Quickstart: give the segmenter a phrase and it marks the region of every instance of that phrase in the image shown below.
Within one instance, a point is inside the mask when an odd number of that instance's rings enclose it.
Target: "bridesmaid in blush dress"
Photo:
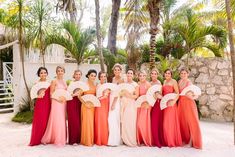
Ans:
[[[66,100],[64,97],[60,97],[60,100],[58,100],[52,99],[51,106],[51,110],[48,123],[47,126],[47,128],[43,137],[41,141],[44,144],[54,144],[58,146],[64,146],[66,143]],[[57,66],[56,71],[56,75],[57,73],[56,79],[52,81],[51,86],[51,92],[50,90],[51,96],[56,89],[65,89],[66,91],[67,87],[66,82],[63,80],[63,76],[65,72],[65,69],[61,66]]]
[[[169,101],[167,105],[168,107],[163,110],[164,114],[163,120],[163,124],[164,140],[167,146],[170,147],[174,147],[181,146],[182,144],[182,140],[180,130],[179,120],[178,118],[177,105],[176,103],[178,99],[178,97],[177,97],[173,100]],[[179,94],[178,84],[177,84],[176,80],[172,79],[172,73],[170,69],[167,69],[164,73],[165,80],[163,86],[163,96],[170,93],[174,93]]]
[[[34,113],[33,118],[32,126],[31,137],[30,141],[29,146],[33,146],[41,144],[41,140],[43,136],[46,129],[49,116],[50,112],[51,105],[50,96],[50,88],[49,86],[46,90],[41,92],[38,97],[35,103]],[[40,67],[37,72],[38,77],[40,77],[39,81],[37,82],[42,82],[47,81],[47,77],[48,73],[47,69],[44,67]]]
[[[84,102],[80,96],[79,98],[82,103],[81,110],[81,144],[87,146],[93,146],[94,142],[94,113],[95,107],[89,103]],[[96,88],[95,81],[97,73],[94,69],[90,69],[92,70],[89,70],[86,76],[88,78],[87,83],[90,89],[89,90],[84,92],[84,96],[86,94],[91,94],[96,95]]]
[[[189,144],[191,140],[192,146],[193,147],[198,149],[202,149],[202,139],[200,127],[199,122],[198,113],[197,109],[192,93],[189,92],[186,96],[181,96],[179,97],[178,106],[178,111],[180,126],[181,133],[182,139],[185,144]],[[189,71],[186,69],[181,69],[180,74],[181,79],[180,79],[178,83],[180,92],[182,92],[183,89],[190,85],[192,85],[191,81],[188,78]]]
[[[135,91],[134,93],[130,93],[126,91],[122,92],[121,103],[121,132],[122,132],[121,136],[124,143],[129,146],[133,147],[137,146],[136,131],[136,125],[137,109],[135,105],[135,100],[138,96],[139,90],[138,85],[134,80],[133,82],[134,72],[131,68],[127,72],[127,81],[126,83],[130,84],[135,87]]]
[[[166,144],[164,144],[163,127],[163,112],[160,108],[160,101],[162,97],[161,93],[156,93],[156,95],[155,97],[157,98],[155,103],[153,107],[152,106],[151,115],[151,122],[152,140],[152,145],[160,148]],[[151,75],[150,73],[151,79],[151,85],[161,85],[161,83],[157,78],[159,73],[157,69],[153,69],[152,71],[151,69]]]
[[[81,103],[79,99],[78,98],[78,94],[80,94],[80,91],[77,91],[79,92],[73,94],[73,99],[69,101],[67,101],[67,110],[68,128],[68,143],[71,145],[75,144],[79,144],[80,143],[81,133]],[[80,81],[81,75],[82,77],[82,72],[79,70],[75,70],[73,75],[74,81]]]
[[[107,145],[108,141],[108,121],[109,103],[109,97],[110,91],[111,90],[107,89],[103,91],[103,96],[99,97],[100,103],[101,101],[101,106],[95,108],[95,144],[98,145]],[[97,90],[102,84],[106,83],[107,79],[107,76],[105,72],[99,72],[98,77],[100,81],[100,84],[97,85]]]
[[[151,109],[152,107],[147,103],[143,103],[137,110],[137,141],[138,145],[144,144],[144,145],[148,146],[152,146],[152,141],[151,124]],[[138,84],[139,86],[139,95],[141,96],[146,94],[147,92],[147,91],[151,85],[146,79],[147,75],[148,74],[144,71],[140,71],[139,76],[138,74],[139,80]]]
[[[109,130],[108,145],[111,146],[117,146],[121,144],[122,143],[121,139],[120,118],[120,99],[119,95],[118,97],[111,93],[110,98],[110,106],[108,118]],[[115,64],[113,68],[114,76],[112,80],[112,83],[119,84],[124,82],[123,78],[121,77],[122,67],[120,64]]]

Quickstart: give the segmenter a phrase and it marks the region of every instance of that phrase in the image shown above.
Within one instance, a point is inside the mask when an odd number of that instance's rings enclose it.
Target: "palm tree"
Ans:
[[[230,0],[225,0],[226,9],[227,19],[228,29],[229,35],[228,33],[229,37],[230,48],[231,60],[232,67],[233,77],[233,94],[235,97],[235,52],[233,38],[233,26],[232,22],[231,13]],[[233,118],[234,126],[234,146],[235,144],[235,111],[233,112],[234,114]],[[233,98],[234,110],[235,108],[235,98]]]
[[[76,18],[77,10],[75,2],[75,0],[58,0],[58,2],[56,6],[57,11],[58,9],[64,11],[68,13],[70,17],[70,21],[74,23],[76,23],[77,19]]]
[[[65,21],[67,22],[63,22],[62,26],[63,28],[66,32],[65,34],[57,33],[49,35],[46,40],[47,46],[51,44],[57,44],[62,46],[70,52],[72,56],[76,59],[78,66],[82,61],[84,52],[87,51],[88,47],[94,40],[95,35],[95,31],[92,29],[81,30],[77,25],[72,22]]]
[[[150,65],[150,69],[154,68],[155,64],[155,56],[156,40],[156,36],[158,32],[158,27],[160,16],[160,5],[162,1],[163,0],[148,0],[148,2],[147,7],[149,12],[150,18],[150,32],[149,30],[150,36]]]
[[[189,10],[186,10],[185,19],[185,23],[180,23],[176,22],[172,23],[173,27],[172,28],[175,32],[173,33],[178,33],[182,38],[185,44],[184,49],[188,57],[193,53],[199,48],[205,48],[211,50],[215,55],[220,57],[223,56],[223,48],[225,48],[227,39],[227,35],[225,30],[223,28],[211,25],[212,26],[206,26],[201,23],[200,22],[198,18],[193,12],[191,9],[187,9]],[[210,38],[210,39],[207,38],[211,37]]]
[[[116,55],[116,40],[117,30],[119,15],[119,11],[121,3],[121,0],[112,0],[112,8],[111,19],[109,27],[108,39],[108,43],[107,47],[110,51],[112,53]]]
[[[102,49],[102,39],[100,25],[100,13],[99,8],[100,8],[99,4],[99,0],[95,0],[95,2],[96,10],[95,8],[96,14],[96,32],[97,36],[98,48],[98,52],[100,60],[101,70],[104,71],[105,71],[104,66],[104,61]]]
[[[29,37],[30,35],[29,39],[32,43],[34,46],[39,47],[40,51],[40,54],[42,55],[43,63],[44,68],[45,66],[45,57],[44,59],[46,45],[45,44],[45,39],[47,34],[51,27],[48,25],[54,21],[50,18],[50,15],[52,10],[49,4],[50,3],[47,3],[43,0],[37,0],[35,4],[32,6],[31,15],[30,13],[31,17],[29,32],[30,30]]]

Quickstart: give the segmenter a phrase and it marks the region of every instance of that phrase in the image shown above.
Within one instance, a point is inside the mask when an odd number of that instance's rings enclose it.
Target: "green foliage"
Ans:
[[[178,68],[180,65],[180,63],[178,59],[169,59],[161,55],[157,54],[154,56],[159,59],[159,63],[158,61],[156,66],[159,71],[160,75],[159,74],[159,79],[162,83],[164,79],[164,71],[168,69],[171,69],[173,73],[172,79],[173,78],[177,80],[179,80],[179,75]]]
[[[144,44],[140,46],[141,58],[141,63],[149,62],[149,56],[150,58],[149,53],[150,47],[149,49],[149,44]]]
[[[31,124],[33,119],[33,112],[31,111],[23,111],[25,112],[20,112],[15,115],[12,119],[12,121],[20,123],[24,123]]]

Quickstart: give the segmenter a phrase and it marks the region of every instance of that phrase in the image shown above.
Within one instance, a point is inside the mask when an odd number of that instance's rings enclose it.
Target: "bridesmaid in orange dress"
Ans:
[[[180,128],[177,110],[177,105],[176,103],[178,99],[178,97],[177,97],[173,100],[169,101],[167,105],[168,107],[163,110],[163,116],[164,114],[163,120],[163,124],[164,140],[167,146],[171,147],[175,147],[183,145],[182,144],[182,140],[180,132]],[[172,79],[172,71],[169,69],[167,69],[164,73],[165,80],[163,86],[163,96],[170,93],[174,93],[179,94],[179,92],[178,85],[176,80]]]
[[[82,101],[81,112],[81,144],[87,146],[92,146],[94,143],[94,111],[95,109],[93,105],[85,103],[84,102],[81,98],[81,97],[78,98]],[[87,83],[88,84],[90,88],[89,90],[84,92],[84,96],[86,94],[91,94],[96,95],[96,88],[95,81],[97,73],[94,69],[90,69],[92,70],[89,70],[86,76],[88,78]]]
[[[162,97],[161,93],[156,93],[156,97],[157,99],[153,107],[152,106],[151,115],[151,122],[152,140],[152,145],[160,148],[166,144],[164,144],[163,127],[163,112],[160,108],[160,102]],[[151,75],[151,85],[161,85],[161,83],[157,78],[159,73],[157,69],[152,69],[151,72],[150,77]]]
[[[62,96],[58,102],[58,100],[52,99],[51,104],[51,110],[48,123],[47,126],[47,128],[43,137],[42,138],[41,142],[44,144],[54,144],[58,146],[64,146],[66,143],[66,99],[63,97]],[[56,71],[57,76],[55,80],[53,80],[50,87],[50,90],[51,96],[55,90],[58,89],[65,89],[66,91],[67,87],[65,80],[64,82],[63,76],[65,72],[65,70],[63,67],[59,66],[57,66]]]
[[[105,90],[103,96],[102,95],[99,99],[101,103],[101,106],[95,108],[95,144],[98,145],[107,145],[108,141],[108,121],[109,103],[109,98],[110,90],[106,89],[108,90]],[[99,72],[98,77],[100,81],[100,84],[97,85],[97,90],[102,84],[106,83],[107,79],[107,76],[105,72]]]
[[[149,104],[145,103],[144,102],[141,107],[137,109],[137,141],[138,145],[144,144],[144,145],[148,146],[152,146],[152,142],[151,125],[151,108],[152,108]],[[138,81],[139,89],[139,95],[141,96],[146,94],[148,89],[151,85],[146,79],[147,75],[148,74],[144,71],[141,71],[138,76],[139,78],[139,83]]]
[[[191,139],[192,145],[192,147],[199,149],[202,149],[202,139],[200,127],[199,122],[198,113],[197,109],[192,93],[189,93],[185,96],[181,96],[179,97],[178,106],[178,110],[180,126],[181,133],[182,139],[185,144],[189,144]],[[182,69],[180,72],[180,76],[181,78],[178,83],[180,92],[186,87],[193,84],[191,82],[188,78],[188,75],[189,73],[187,69]]]

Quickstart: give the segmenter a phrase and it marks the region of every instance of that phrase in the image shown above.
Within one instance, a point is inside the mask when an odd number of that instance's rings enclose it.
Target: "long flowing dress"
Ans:
[[[121,100],[121,132],[122,132],[121,136],[123,141],[126,145],[134,147],[135,146],[137,146],[136,131],[136,123],[137,113],[137,109],[135,105],[135,100],[130,98],[124,97],[122,97]],[[133,85],[135,88],[139,85],[135,82],[132,82],[131,85]]]
[[[151,123],[152,139],[152,145],[155,146],[156,146],[160,148],[165,145],[164,141],[163,130],[163,112],[160,108],[160,99],[157,99],[153,107],[152,106],[151,115]],[[159,83],[160,85],[160,82]]]
[[[81,103],[77,96],[74,96],[72,100],[68,101],[67,102],[67,110],[68,128],[68,143],[72,145],[76,143],[80,143],[81,135]]]
[[[106,98],[99,98],[101,105],[100,107],[96,107],[95,110],[95,144],[98,145],[107,145],[108,143],[108,136],[109,132],[108,127],[108,121],[109,103],[109,96]]]
[[[182,141],[186,144],[187,144],[191,141],[190,140],[192,141],[192,146],[195,148],[202,149],[202,139],[200,127],[199,122],[198,113],[196,105],[194,100],[186,96],[181,96],[179,97],[178,106],[178,114],[179,118],[180,128],[182,139]],[[190,81],[188,81],[185,87],[179,87],[181,93],[183,89],[189,85],[190,85]]]
[[[149,108],[143,107],[139,107],[137,110],[137,141],[138,145],[144,144],[144,145],[148,146],[152,146],[152,141],[151,124],[151,106],[147,107]],[[139,87],[139,95],[145,95],[148,89],[146,85],[144,84],[140,84]]]
[[[170,106],[164,109],[163,112],[164,117],[163,118],[163,128],[164,140],[167,146],[170,147],[174,147],[181,146],[182,144],[182,140],[180,131],[179,118],[178,120],[177,105],[175,104],[172,106]],[[170,85],[163,85],[163,96],[170,93],[174,93],[174,87]]]
[[[117,146],[121,144],[122,142],[121,138],[120,121],[120,99],[119,95],[118,97],[113,93],[111,93],[110,98],[110,105],[108,119],[109,132],[108,143],[109,146]],[[113,110],[111,109],[112,103],[115,98],[116,96],[117,98],[117,100],[115,104],[115,109]],[[113,83],[115,83],[114,81]]]
[[[54,144],[58,146],[64,146],[66,143],[66,104],[63,104],[58,101],[54,99],[52,99],[51,104],[51,110],[48,123],[47,126],[47,128],[43,137],[41,141],[44,144],[48,144],[46,143],[53,144]],[[56,81],[56,85],[55,89],[67,89],[67,86],[65,82],[59,82],[57,79]]]
[[[93,106],[87,107],[86,104],[82,104],[81,109],[81,142],[79,142],[83,145],[88,146],[92,146],[94,143],[94,113],[95,107]],[[91,94],[95,95],[96,93],[96,88],[95,86],[93,87],[90,86],[90,90],[89,90],[83,93],[86,94]]]
[[[50,93],[50,86],[45,92],[45,94],[43,98],[37,98],[36,102],[35,103],[34,113],[33,118],[31,134],[31,138],[30,141],[29,146],[32,146],[41,144],[41,140],[46,130],[47,125],[50,113],[51,106]]]

